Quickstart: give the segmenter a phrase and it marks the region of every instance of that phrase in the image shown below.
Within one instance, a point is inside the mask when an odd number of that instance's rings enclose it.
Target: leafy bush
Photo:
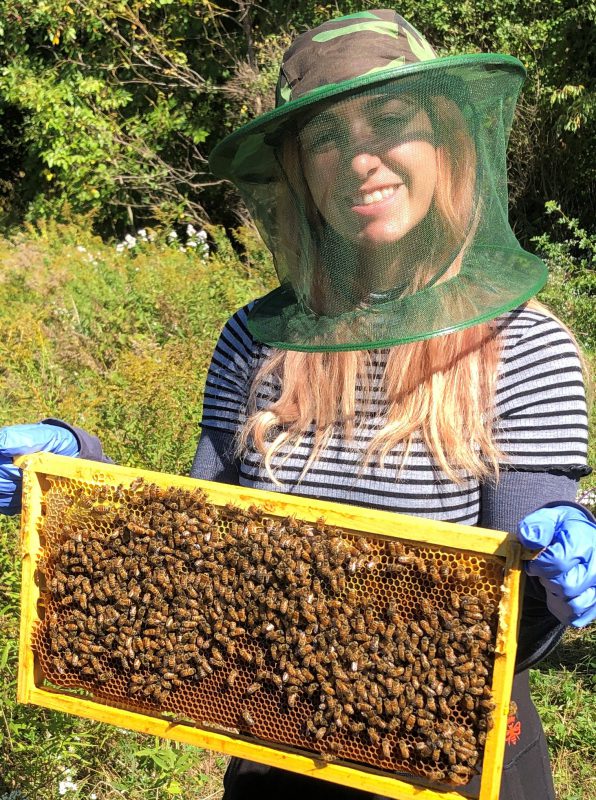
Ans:
[[[588,232],[581,227],[577,219],[568,217],[556,202],[549,202],[546,207],[548,212],[555,220],[561,231],[559,240],[554,239],[546,233],[533,239],[534,246],[539,255],[546,261],[549,267],[549,283],[540,296],[573,330],[581,344],[592,352],[596,352],[596,234]]]
[[[206,154],[225,133],[271,106],[278,62],[291,34],[331,16],[379,6],[375,0],[319,3],[312,0],[272,0],[265,7],[251,0],[192,3],[182,0],[94,0],[90,2],[55,0],[0,0],[0,123],[5,151],[0,158],[0,206],[5,221],[43,216],[64,219],[69,210],[77,213],[93,211],[96,229],[109,234],[156,220],[171,222],[209,218],[232,227],[239,209],[237,196],[214,184],[207,171]],[[596,180],[595,89],[591,81],[595,3],[570,3],[565,0],[497,0],[480,2],[436,0],[403,0],[398,10],[424,32],[441,54],[482,50],[511,53],[522,59],[529,73],[512,139],[510,171],[514,218],[522,239],[544,231],[542,207],[545,198],[557,198],[584,227],[592,223]]]

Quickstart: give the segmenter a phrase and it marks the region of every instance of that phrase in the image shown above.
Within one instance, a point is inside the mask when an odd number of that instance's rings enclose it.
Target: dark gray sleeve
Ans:
[[[239,481],[238,463],[234,456],[235,445],[234,434],[228,431],[203,426],[190,474],[194,478],[238,485]]]
[[[575,501],[578,486],[576,478],[565,473],[503,471],[497,486],[487,482],[482,488],[480,526],[488,528],[516,533],[518,522],[529,513],[553,501],[571,502]],[[538,579],[526,576],[516,666],[516,672],[527,669],[546,657],[556,647],[566,627],[551,614],[546,605],[545,592]]]
[[[113,463],[112,459],[104,454],[100,440],[82,429],[55,418],[48,418],[41,421],[44,423],[62,427],[70,431],[76,437],[79,447],[79,453],[78,457],[95,461],[107,463]]]

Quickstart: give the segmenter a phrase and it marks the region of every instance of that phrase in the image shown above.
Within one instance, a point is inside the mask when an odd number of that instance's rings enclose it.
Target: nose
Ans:
[[[349,150],[351,161],[352,172],[361,179],[366,177],[376,170],[381,163],[381,159],[378,154],[379,144],[374,130],[366,116],[358,115],[351,121],[350,132]]]
[[[372,174],[381,164],[381,159],[373,153],[364,152],[360,152],[351,159],[351,166],[354,173],[360,178],[365,178]]]

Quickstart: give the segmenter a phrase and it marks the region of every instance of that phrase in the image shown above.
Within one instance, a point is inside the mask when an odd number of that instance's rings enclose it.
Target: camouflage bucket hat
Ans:
[[[276,93],[276,107],[232,133],[216,146],[210,157],[211,172],[236,184],[274,260],[281,286],[256,303],[249,315],[250,332],[260,341],[282,348],[311,351],[366,349],[418,340],[468,327],[519,305],[540,290],[547,277],[543,262],[521,249],[507,221],[506,147],[519,91],[526,75],[523,65],[511,56],[484,54],[438,57],[424,37],[393,10],[376,10],[336,18],[300,35],[283,56]],[[379,163],[363,177],[356,174],[354,159],[366,155]]]
[[[467,93],[466,81],[471,77],[468,71],[463,80],[458,79],[458,67],[478,66],[473,94],[490,93],[494,74],[509,73],[513,82],[520,84],[525,77],[525,67],[516,59],[509,56],[485,54],[439,58],[427,40],[410,24],[396,12],[389,10],[374,10],[355,13],[327,21],[316,28],[301,34],[284,54],[276,88],[275,109],[256,118],[222,140],[211,153],[209,162],[212,173],[235,183],[239,181],[268,181],[276,172],[276,146],[284,130],[291,130],[297,119],[312,112],[313,108],[361,89],[391,81],[429,77],[444,78],[444,90],[464,101]],[[444,67],[452,67],[449,73],[443,75]]]

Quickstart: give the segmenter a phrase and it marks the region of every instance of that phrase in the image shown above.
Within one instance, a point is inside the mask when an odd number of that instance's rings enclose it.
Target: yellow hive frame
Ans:
[[[233,504],[244,509],[256,504],[266,512],[280,516],[294,516],[313,523],[323,515],[327,524],[355,532],[403,539],[414,543],[435,545],[468,552],[497,556],[503,559],[505,575],[500,606],[493,677],[494,726],[487,736],[478,800],[498,800],[508,713],[517,643],[522,549],[513,536],[501,532],[282,494],[227,485],[43,453],[20,457],[16,462],[23,470],[23,506],[21,536],[22,560],[22,593],[19,668],[17,698],[20,703],[29,703],[239,757],[401,800],[462,800],[461,793],[422,787],[378,770],[339,763],[327,763],[286,747],[258,744],[230,734],[209,730],[143,713],[132,712],[42,686],[43,679],[31,645],[40,592],[35,580],[35,571],[41,548],[39,535],[45,475],[81,480],[95,484],[119,485],[140,477],[163,488],[204,489],[210,502],[216,505]]]

